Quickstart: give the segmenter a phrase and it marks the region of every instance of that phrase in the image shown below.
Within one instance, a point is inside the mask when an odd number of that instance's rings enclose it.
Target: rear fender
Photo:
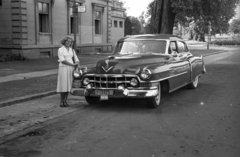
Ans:
[[[201,75],[201,74],[206,72],[205,65],[203,59],[203,57],[201,56],[192,56],[188,59],[190,66],[190,82],[192,82],[196,77]]]

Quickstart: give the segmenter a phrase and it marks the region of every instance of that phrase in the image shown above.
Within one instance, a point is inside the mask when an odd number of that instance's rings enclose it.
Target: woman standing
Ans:
[[[63,45],[62,47],[58,49],[58,55],[59,61],[58,59],[59,64],[58,75],[57,88],[57,92],[60,93],[61,99],[60,103],[60,107],[67,107],[69,106],[67,102],[68,95],[71,89],[72,85],[73,78],[72,74],[75,67],[79,65],[79,60],[75,52],[71,47],[73,43],[73,39],[69,37],[65,37],[65,38],[61,40],[62,45]],[[73,57],[75,62],[74,64],[73,59]]]

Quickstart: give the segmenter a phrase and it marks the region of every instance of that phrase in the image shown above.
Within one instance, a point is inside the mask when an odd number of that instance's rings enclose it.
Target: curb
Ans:
[[[32,95],[25,96],[21,97],[15,98],[14,99],[1,102],[0,103],[0,107],[2,107],[14,105],[14,104],[23,102],[28,101],[34,99],[40,98],[56,94],[58,93],[54,90],[55,91],[50,91],[42,93],[40,93]]]
[[[212,55],[219,54],[224,52],[228,52],[228,50],[224,50],[216,52],[215,52],[211,54],[208,54],[202,56],[204,57],[211,56]]]
[[[74,108],[70,111],[64,112],[66,113],[61,113],[56,115],[54,114],[50,116],[50,118],[42,120],[39,120],[27,126],[22,126],[15,131],[9,134],[3,135],[5,136],[0,136],[0,145],[1,145],[9,141],[19,137],[24,136],[28,134],[30,134],[37,131],[37,130],[48,126],[55,123],[59,122],[59,120],[63,120],[67,118],[71,115],[70,114],[80,110],[83,110],[84,108],[84,106],[82,106],[78,108]]]

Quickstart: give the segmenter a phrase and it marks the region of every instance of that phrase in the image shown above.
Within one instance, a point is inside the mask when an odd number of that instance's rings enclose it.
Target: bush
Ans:
[[[240,45],[240,41],[238,40],[214,40],[216,41],[212,41],[211,44],[216,45],[221,45],[219,46],[224,45]]]
[[[8,55],[0,55],[0,62],[11,61],[22,60],[22,61],[27,59],[28,58],[20,54],[16,55],[18,54],[10,54]]]

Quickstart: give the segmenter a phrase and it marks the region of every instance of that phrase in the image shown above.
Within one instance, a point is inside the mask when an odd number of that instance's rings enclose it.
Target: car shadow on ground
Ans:
[[[197,89],[189,89],[186,87],[181,88],[171,93],[166,93],[162,95],[161,99],[161,103],[159,107],[155,109],[153,109],[149,108],[146,99],[142,98],[137,99],[135,98],[118,98],[106,100],[103,100],[98,103],[93,105],[88,105],[86,102],[84,105],[84,109],[92,109],[102,111],[108,111],[112,112],[119,111],[131,111],[131,112],[135,110],[136,112],[140,110],[157,110],[161,112],[161,110],[171,107],[170,105],[178,104],[180,108],[187,107],[194,107],[194,105],[204,102],[208,101],[209,97],[209,93],[216,91],[218,87],[213,84],[204,83],[200,83]]]

